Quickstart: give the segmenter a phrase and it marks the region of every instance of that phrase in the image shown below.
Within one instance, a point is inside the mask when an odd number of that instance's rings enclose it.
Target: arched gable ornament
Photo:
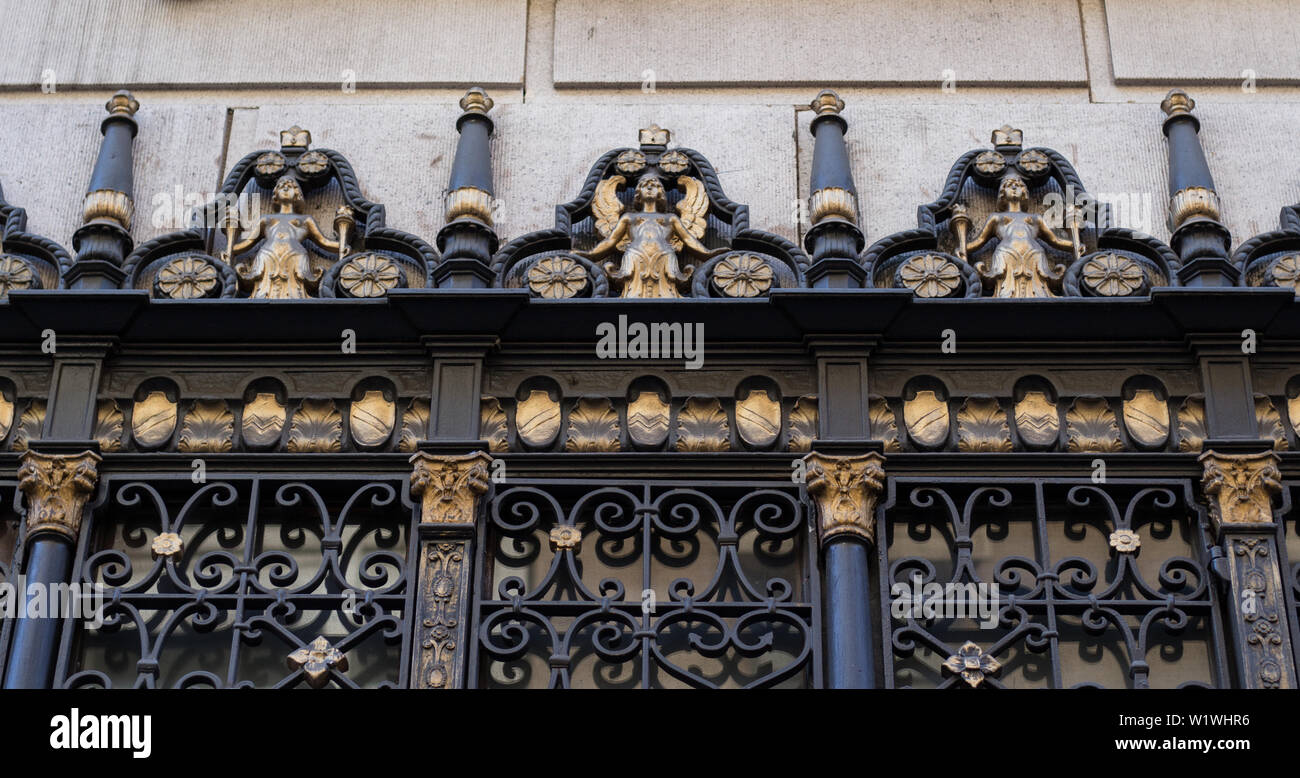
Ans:
[[[668,147],[672,133],[656,125],[640,131],[639,147],[613,149],[596,160],[577,199],[556,207],[556,227],[521,236],[504,247],[492,261],[499,286],[528,289],[535,298],[556,299],[584,297],[667,298],[694,297],[751,298],[765,296],[772,288],[801,286],[809,259],[794,243],[772,233],[749,229],[748,207],[726,198],[713,166],[697,150]]]
[[[150,240],[133,250],[124,263],[125,287],[150,290],[155,298],[183,300],[209,298],[302,299],[312,297],[381,297],[393,288],[425,286],[431,264],[438,262],[435,250],[418,237],[386,226],[384,207],[365,198],[349,161],[336,150],[311,148],[311,133],[295,125],[280,133],[280,149],[250,152],[232,167],[217,198],[193,212],[194,226]],[[329,195],[333,184],[341,202],[331,214],[312,214],[312,207]]]
[[[938,200],[918,207],[918,228],[889,235],[875,242],[862,256],[869,288],[910,288],[917,296],[929,298],[991,297],[1015,299],[1075,296],[1126,297],[1146,295],[1153,287],[1172,284],[1179,260],[1169,247],[1149,235],[1113,225],[1110,206],[1089,195],[1076,171],[1062,155],[1049,148],[1024,148],[1022,131],[1004,125],[990,135],[993,148],[968,151],[953,164]]]

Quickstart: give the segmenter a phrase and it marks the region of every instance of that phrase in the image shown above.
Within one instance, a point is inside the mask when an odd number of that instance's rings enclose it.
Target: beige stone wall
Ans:
[[[798,240],[794,202],[806,193],[811,153],[808,100],[823,86],[836,88],[849,105],[850,147],[868,241],[914,225],[916,207],[937,195],[952,160],[969,148],[986,145],[990,130],[1006,122],[1023,129],[1027,144],[1054,147],[1073,162],[1090,190],[1151,203],[1150,231],[1165,238],[1165,153],[1157,104],[1171,86],[1186,86],[1198,100],[1204,142],[1236,243],[1275,226],[1278,207],[1300,201],[1300,156],[1293,143],[1300,120],[1300,48],[1295,47],[1295,8],[1283,0],[935,0],[745,0],[630,2],[623,0],[394,0],[378,3],[308,0],[0,0],[11,49],[0,69],[0,180],[9,201],[28,209],[32,229],[69,246],[99,139],[103,102],[115,88],[130,87],[142,104],[136,154],[137,242],[175,228],[154,222],[152,211],[177,193],[212,193],[228,166],[249,150],[274,147],[278,131],[296,122],[352,160],[368,197],[388,206],[389,224],[433,240],[455,143],[456,102],[466,86],[483,84],[497,101],[494,151],[502,238],[551,226],[555,204],[574,197],[592,161],[611,146],[635,144],[637,128],[655,121],[713,161],[730,198],[750,204],[752,224]]]

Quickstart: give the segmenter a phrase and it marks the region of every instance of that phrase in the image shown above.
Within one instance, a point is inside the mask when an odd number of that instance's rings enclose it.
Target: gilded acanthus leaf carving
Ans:
[[[608,398],[598,397],[583,397],[577,401],[570,412],[567,438],[565,444],[565,450],[572,452],[600,452],[617,451],[619,447],[619,421],[617,412]]]
[[[886,452],[897,451],[901,450],[897,425],[894,412],[885,398],[877,396],[870,396],[868,406],[869,439],[881,441]]]
[[[492,460],[488,454],[480,451],[465,455],[432,455],[426,452],[418,452],[412,456],[411,495],[421,499],[421,523],[451,525],[470,525],[475,521],[478,498],[490,488],[488,468]]]
[[[817,397],[808,395],[798,398],[791,412],[787,423],[788,429],[788,446],[791,451],[806,451],[810,450],[812,442],[817,439],[818,417]]]
[[[11,446],[14,451],[24,451],[28,450],[30,442],[41,438],[47,407],[45,400],[31,400],[20,416],[13,437]]]
[[[399,440],[398,450],[404,452],[414,452],[419,441],[427,438],[428,417],[430,406],[430,398],[413,398],[403,413],[402,420],[402,427]]]
[[[333,400],[328,399],[308,398],[303,400],[294,413],[287,445],[287,451],[295,453],[317,453],[342,451],[342,418]]]
[[[675,449],[684,452],[701,452],[730,450],[730,437],[727,416],[718,399],[713,397],[694,396],[687,399],[678,413]]]
[[[482,397],[480,403],[480,438],[488,442],[490,451],[501,452],[508,450],[508,434],[507,417],[497,397]]]
[[[1107,401],[1102,397],[1077,397],[1066,415],[1068,442],[1068,450],[1072,452],[1107,452],[1122,451],[1123,447],[1115,417]]]
[[[1258,434],[1261,439],[1273,439],[1275,450],[1287,450],[1289,446],[1279,411],[1269,397],[1265,395],[1254,395],[1255,407],[1258,429]]]
[[[1250,454],[1221,454],[1209,449],[1197,459],[1203,466],[1202,489],[1209,499],[1211,515],[1217,528],[1229,524],[1269,524],[1273,522],[1272,500],[1281,490],[1281,475],[1278,467],[1279,459],[1272,451]]]
[[[196,400],[185,416],[177,449],[183,452],[230,452],[233,447],[233,416],[225,400]]]
[[[1201,450],[1206,434],[1205,411],[1203,397],[1196,395],[1185,398],[1178,411],[1178,419],[1179,451],[1194,452]]]
[[[85,503],[95,489],[98,476],[97,467],[103,458],[89,450],[78,454],[48,454],[29,450],[23,455],[17,474],[20,489],[26,498],[27,510],[27,532],[29,537],[39,532],[52,532],[62,535],[75,543],[79,535]]]
[[[97,402],[96,423],[93,436],[99,444],[102,451],[108,452],[119,451],[122,447],[122,438],[124,430],[124,415],[116,400],[106,399]]]
[[[983,396],[971,396],[964,401],[958,413],[958,450],[969,452],[1010,452],[1013,448],[1005,414],[996,398]]]
[[[814,452],[804,456],[807,490],[817,505],[819,537],[822,544],[838,536],[849,535],[870,543],[875,539],[875,509],[884,480],[883,457],[875,452],[857,456],[832,456]]]

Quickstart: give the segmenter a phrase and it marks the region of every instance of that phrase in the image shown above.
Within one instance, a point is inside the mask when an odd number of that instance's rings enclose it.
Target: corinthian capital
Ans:
[[[1209,449],[1198,458],[1203,465],[1202,488],[1209,501],[1210,512],[1217,531],[1227,525],[1256,524],[1269,524],[1273,523],[1272,498],[1281,491],[1279,457],[1271,451],[1247,454],[1221,454]]]
[[[85,503],[94,490],[97,482],[97,466],[102,457],[88,450],[82,453],[61,455],[41,453],[29,450],[23,455],[18,471],[19,487],[25,496],[27,504],[27,532],[29,536],[39,532],[54,532],[75,542],[79,535]]]
[[[813,452],[803,458],[806,467],[807,489],[817,505],[819,537],[823,545],[833,538],[842,535],[851,535],[869,543],[875,542],[875,510],[879,494],[884,482],[883,456],[874,452],[856,456],[831,456]]]
[[[476,514],[477,500],[489,487],[488,466],[492,459],[486,452],[480,451],[465,455],[432,455],[425,452],[416,453],[410,460],[413,465],[411,477],[411,495],[421,498],[421,523],[447,525],[473,525]]]

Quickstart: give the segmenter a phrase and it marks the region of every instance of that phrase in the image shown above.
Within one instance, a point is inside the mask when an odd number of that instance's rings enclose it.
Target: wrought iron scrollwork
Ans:
[[[808,518],[796,490],[766,484],[736,485],[643,482],[608,487],[557,481],[529,481],[498,491],[489,503],[483,541],[487,591],[476,603],[476,661],[471,668],[471,684],[497,686],[694,687],[812,685],[821,661],[814,544],[808,543]]]
[[[1195,505],[1189,481],[1154,479],[1096,484],[1084,480],[1009,478],[994,483],[956,478],[939,483],[909,477],[892,479],[880,557],[887,686],[1079,687],[1084,686],[1227,686],[1224,627],[1206,562],[1210,543],[1204,511]]]
[[[103,625],[67,622],[58,673],[61,686],[210,687],[399,686],[410,626],[405,614],[411,583],[408,561],[412,507],[398,478],[279,477],[235,476],[192,487],[189,480],[108,478],[78,549],[74,582],[103,589]]]

